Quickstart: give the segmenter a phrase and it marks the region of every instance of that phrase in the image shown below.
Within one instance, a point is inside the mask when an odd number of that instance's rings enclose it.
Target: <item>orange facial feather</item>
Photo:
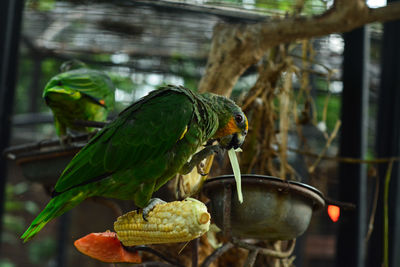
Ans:
[[[231,118],[226,125],[226,126],[220,129],[215,133],[214,137],[216,138],[220,138],[225,136],[230,135],[234,133],[242,131],[241,130],[241,129],[237,127],[236,123],[233,117],[231,117]]]

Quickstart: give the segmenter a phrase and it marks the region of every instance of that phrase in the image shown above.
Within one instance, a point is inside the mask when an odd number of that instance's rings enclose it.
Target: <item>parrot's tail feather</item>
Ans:
[[[81,202],[86,198],[83,194],[78,193],[78,194],[72,197],[68,197],[68,195],[64,194],[58,196],[54,198],[49,202],[45,208],[34,220],[29,227],[24,233],[21,237],[24,243],[28,241],[34,237],[48,222],[55,218],[60,216],[77,205]]]
[[[28,241],[34,237],[47,223],[47,221],[42,221],[41,223],[37,224],[31,224],[31,225],[25,232],[21,237],[22,238],[24,243]]]

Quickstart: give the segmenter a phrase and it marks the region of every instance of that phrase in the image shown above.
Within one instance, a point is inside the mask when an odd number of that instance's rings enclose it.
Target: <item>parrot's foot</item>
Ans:
[[[222,153],[223,149],[218,145],[210,145],[212,146],[207,146],[202,150],[193,155],[191,160],[185,164],[182,168],[180,173],[183,174],[187,174],[191,172],[194,167],[199,165],[204,159],[213,154],[217,154]]]
[[[207,176],[208,174],[209,173],[205,173],[204,170],[205,165],[203,161],[201,162],[196,166],[198,174],[202,176]]]
[[[143,208],[142,216],[145,221],[147,222],[147,218],[149,213],[156,205],[161,204],[165,204],[166,202],[158,198],[151,198],[149,202],[146,207]]]

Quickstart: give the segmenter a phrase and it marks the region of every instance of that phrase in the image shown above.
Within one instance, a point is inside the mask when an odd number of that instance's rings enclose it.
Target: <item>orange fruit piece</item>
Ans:
[[[338,206],[332,205],[328,205],[327,211],[329,216],[333,222],[337,222],[339,220],[340,214],[340,208]]]
[[[141,258],[138,252],[131,252],[126,250],[121,244],[117,237],[116,233],[108,231],[101,233],[92,233],[85,236],[79,239],[74,242],[75,247],[82,253],[88,256],[103,262],[112,263],[141,263]]]

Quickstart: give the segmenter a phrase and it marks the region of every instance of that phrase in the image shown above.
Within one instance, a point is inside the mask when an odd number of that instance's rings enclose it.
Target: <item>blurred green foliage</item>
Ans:
[[[328,131],[330,132],[334,129],[336,122],[340,119],[341,109],[341,96],[339,95],[333,94],[329,96],[327,107],[326,124]],[[317,118],[318,122],[322,121],[323,109],[325,108],[325,104],[327,99],[327,95],[318,95],[315,100],[315,102],[317,109]]]
[[[53,9],[55,5],[56,0],[27,0],[25,5],[31,9],[32,9],[40,11],[48,11]]]
[[[37,214],[39,211],[37,204],[33,201],[21,199],[21,196],[29,190],[28,182],[20,182],[16,184],[7,183],[6,190],[5,212],[3,220],[2,244],[17,245],[21,242],[19,238],[29,224],[24,218],[22,213],[27,212],[33,215]],[[56,241],[52,236],[47,238],[41,239],[29,244],[28,253],[31,263],[36,264],[39,266],[44,266],[48,265],[48,261],[54,258],[56,246]],[[7,259],[0,259],[0,267],[15,267],[14,263]]]
[[[31,98],[35,98],[37,106],[36,112],[49,112],[49,111],[42,98],[42,91],[48,81],[59,72],[59,66],[63,61],[57,59],[47,58],[44,59],[32,57],[25,48],[22,48],[21,55],[19,62],[18,80],[15,98],[15,103],[23,103],[25,104],[15,105],[14,110],[14,114],[19,114],[31,112],[29,104],[31,102]],[[35,69],[38,64],[41,70],[39,76],[36,76]],[[34,88],[36,83],[38,88]],[[33,79],[39,79],[36,81]]]
[[[23,233],[27,225],[20,212],[28,212],[32,214],[36,214],[39,210],[38,206],[34,202],[30,201],[20,200],[19,196],[27,192],[29,187],[27,182],[19,182],[21,183],[14,184],[8,183],[6,186],[6,191],[5,212],[4,216],[3,221],[5,232],[3,235],[3,242],[9,243],[13,243],[17,242],[19,235]]]
[[[16,266],[15,264],[8,259],[0,259],[0,267],[12,267]]]
[[[32,263],[37,265],[42,266],[48,265],[48,262],[54,259],[54,254],[55,256],[57,246],[56,241],[53,237],[48,237],[38,240],[36,240],[35,243],[30,243],[28,248],[29,258]]]
[[[330,88],[328,84],[329,81],[325,78],[319,77],[315,77],[314,82],[314,90],[316,93],[314,99],[317,115],[317,121],[319,122],[323,120],[323,113],[325,108],[327,109],[326,116],[326,124],[328,131],[332,131],[334,129],[336,122],[340,119],[341,113],[341,94],[329,92]]]

